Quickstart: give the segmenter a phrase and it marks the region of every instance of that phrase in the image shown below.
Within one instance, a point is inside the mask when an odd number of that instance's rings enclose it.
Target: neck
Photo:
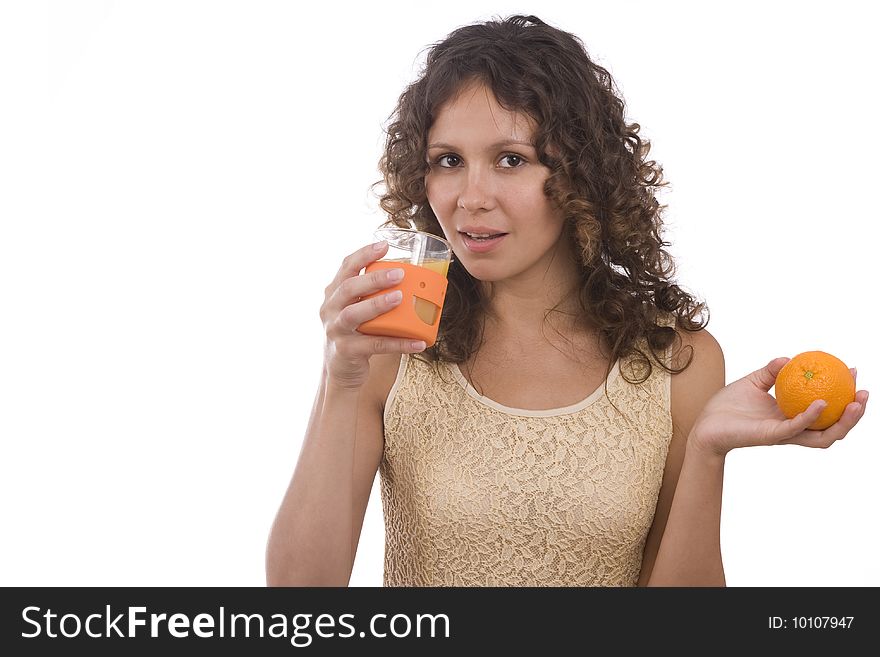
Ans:
[[[571,248],[560,248],[554,255],[547,266],[535,271],[525,272],[520,276],[492,282],[483,282],[483,292],[490,297],[486,320],[486,330],[495,337],[534,342],[547,333],[548,323],[552,332],[558,331],[566,335],[576,333],[584,324],[581,308],[577,298],[578,287],[580,283],[579,267]]]

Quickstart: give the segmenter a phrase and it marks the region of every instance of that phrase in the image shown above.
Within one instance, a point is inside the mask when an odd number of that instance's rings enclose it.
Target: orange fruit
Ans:
[[[807,351],[794,356],[780,371],[775,382],[775,395],[778,406],[787,418],[792,418],[807,409],[812,402],[819,399],[825,400],[827,404],[818,419],[807,428],[814,430],[822,430],[834,424],[842,415],[847,405],[855,400],[855,381],[850,370],[844,362],[831,354],[821,351]]]

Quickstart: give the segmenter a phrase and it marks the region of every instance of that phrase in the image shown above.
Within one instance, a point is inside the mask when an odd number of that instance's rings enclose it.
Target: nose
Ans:
[[[476,213],[482,210],[491,210],[493,202],[493,197],[490,183],[486,172],[480,171],[477,167],[473,167],[468,172],[464,185],[459,194],[458,205],[461,208],[472,214]]]

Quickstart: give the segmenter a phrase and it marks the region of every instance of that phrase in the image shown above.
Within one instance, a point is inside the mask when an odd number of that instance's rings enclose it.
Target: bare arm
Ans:
[[[648,582],[648,586],[726,586],[720,543],[720,527],[724,457],[703,458],[694,450],[686,449],[683,463],[670,512],[655,561]]]
[[[722,349],[707,330],[695,333],[682,333],[684,344],[693,347],[693,361],[684,372],[673,376],[671,385],[673,433],[654,521],[645,548],[639,584],[657,586],[725,586],[720,544],[720,525],[724,456],[710,457],[689,447],[689,437],[695,421],[707,400],[724,385],[725,375]]]
[[[822,413],[822,403],[816,400],[802,413],[792,418],[785,418],[770,391],[780,370],[789,359],[776,357],[765,366],[725,386],[723,358],[720,348],[707,331],[699,331],[687,339],[694,345],[694,364],[683,373],[673,377],[673,421],[675,430],[653,525],[646,546],[640,584],[667,586],[725,586],[720,547],[720,524],[723,469],[726,454],[732,449],[751,446],[794,445],[826,449],[847,435],[864,414],[868,396],[867,390],[860,390],[836,423],[821,432],[807,429]]]
[[[368,389],[354,390],[334,386],[324,374],[321,379],[306,434],[295,470],[272,527],[267,547],[266,568],[268,585],[320,585],[343,586],[348,584],[366,506],[381,456],[383,443],[381,411]]]
[[[401,302],[385,294],[365,299],[361,298],[394,285],[390,269],[358,275],[362,268],[387,252],[387,243],[377,250],[368,245],[345,258],[334,280],[325,290],[325,300],[320,313],[327,335],[323,370],[306,433],[294,472],[271,529],[266,550],[266,579],[269,586],[343,586],[348,584],[365,511],[384,445],[381,390],[385,371],[400,360],[400,354],[419,351],[410,340],[363,335],[356,330],[362,323],[387,311]]]

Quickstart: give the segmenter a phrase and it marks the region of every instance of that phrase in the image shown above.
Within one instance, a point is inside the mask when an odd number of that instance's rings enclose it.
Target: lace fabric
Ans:
[[[506,407],[479,395],[467,382],[455,364],[439,363],[436,367],[404,355],[385,407],[385,450],[380,466],[381,494],[385,524],[384,585],[389,586],[631,586],[637,584],[645,539],[652,523],[672,431],[668,373],[656,364],[649,379],[640,385],[628,384],[619,371],[632,363],[617,363],[607,381],[585,400],[564,408],[538,411]]]

